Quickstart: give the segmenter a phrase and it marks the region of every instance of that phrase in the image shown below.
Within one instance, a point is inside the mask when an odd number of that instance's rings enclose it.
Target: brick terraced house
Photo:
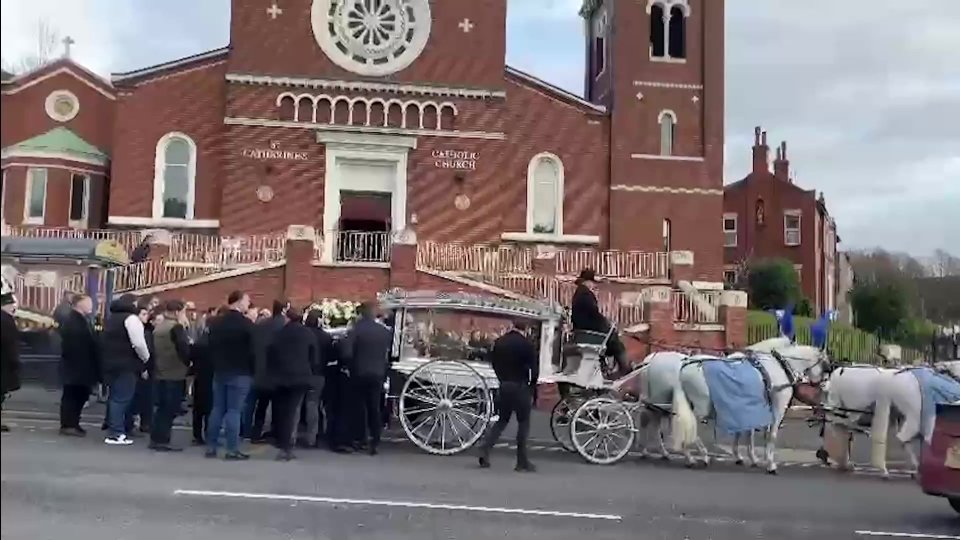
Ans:
[[[505,64],[507,0],[232,0],[230,46],[103,79],[67,58],[2,82],[3,222],[10,234],[110,236],[132,246],[152,230],[152,266],[118,287],[195,298],[200,304],[219,302],[229,289],[241,286],[302,301],[322,297],[368,297],[390,286],[482,289],[507,294],[560,297],[569,294],[571,277],[586,265],[607,276],[605,308],[623,323],[643,323],[642,306],[652,298],[672,298],[675,323],[722,325],[721,305],[741,305],[743,298],[717,292],[723,275],[722,236],[717,226],[723,214],[724,0],[584,0],[580,13],[584,20],[586,65],[584,99]]]

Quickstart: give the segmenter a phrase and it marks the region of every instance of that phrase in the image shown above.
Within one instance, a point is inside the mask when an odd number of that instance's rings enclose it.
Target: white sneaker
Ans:
[[[105,444],[110,445],[132,445],[134,441],[123,434],[121,434],[117,436],[109,436],[104,440]]]

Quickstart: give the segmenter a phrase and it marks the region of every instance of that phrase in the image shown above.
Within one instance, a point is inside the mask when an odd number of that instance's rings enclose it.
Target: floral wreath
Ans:
[[[304,319],[312,311],[319,311],[321,314],[323,325],[330,328],[346,326],[353,322],[357,316],[357,309],[360,303],[352,301],[347,301],[335,299],[324,298],[319,302],[312,303],[304,313]]]

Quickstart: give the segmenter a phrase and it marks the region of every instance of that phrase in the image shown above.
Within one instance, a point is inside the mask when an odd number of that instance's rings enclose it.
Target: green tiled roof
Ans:
[[[85,160],[104,163],[109,159],[108,155],[89,143],[67,128],[61,126],[42,134],[4,148],[2,152],[4,157],[26,153],[33,154],[54,153]]]

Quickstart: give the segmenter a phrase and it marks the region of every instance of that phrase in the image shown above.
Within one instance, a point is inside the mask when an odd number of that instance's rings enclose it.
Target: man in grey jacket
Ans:
[[[374,304],[365,302],[358,307],[359,319],[343,340],[341,346],[342,358],[349,372],[351,397],[354,403],[351,408],[354,415],[352,426],[354,433],[362,433],[365,422],[370,439],[368,450],[371,455],[377,455],[383,424],[381,412],[383,386],[389,365],[389,355],[392,343],[392,332],[376,320]],[[361,443],[359,450],[365,446]]]

